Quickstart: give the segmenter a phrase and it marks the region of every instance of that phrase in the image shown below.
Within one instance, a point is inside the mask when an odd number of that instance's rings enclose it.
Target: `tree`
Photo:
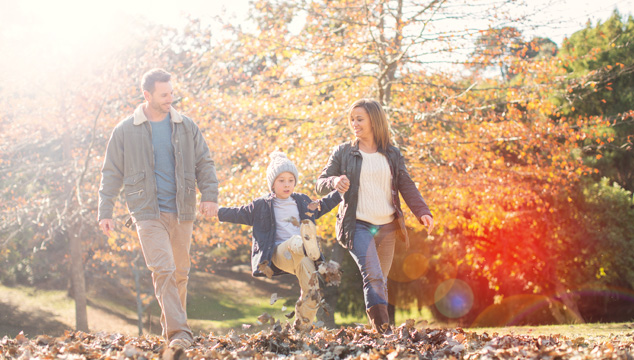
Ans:
[[[555,58],[537,46],[553,45],[546,39],[519,41],[521,35],[509,29],[508,51],[485,53],[483,59],[491,63],[501,56],[505,56],[505,78],[495,78],[478,71],[462,77],[440,71],[430,72],[425,66],[432,44],[438,48],[436,55],[457,45],[452,34],[428,34],[434,23],[453,10],[449,1],[435,1],[425,5],[404,1],[351,2],[347,1],[309,2],[257,1],[252,15],[258,27],[254,34],[234,29],[239,45],[232,49],[245,61],[232,66],[248,76],[233,83],[227,104],[245,104],[234,112],[236,120],[225,129],[230,133],[240,133],[240,126],[254,139],[241,161],[233,163],[233,180],[227,180],[225,201],[231,204],[241,203],[242,189],[259,189],[268,151],[277,148],[287,151],[300,168],[304,179],[315,179],[328,156],[326,149],[349,138],[344,114],[346,106],[359,97],[374,97],[381,101],[389,113],[394,139],[408,160],[410,171],[432,207],[440,226],[430,241],[443,251],[430,276],[431,289],[450,278],[467,273],[484,279],[497,296],[529,290],[549,294],[566,290],[566,283],[549,280],[532,270],[556,261],[548,274],[552,274],[564,267],[555,254],[565,254],[567,243],[549,241],[548,228],[558,221],[550,215],[562,194],[575,187],[582,175],[590,173],[575,152],[577,136],[582,136],[576,125],[551,121],[557,107],[547,100],[555,95],[555,86],[565,75]],[[304,17],[301,31],[292,32],[291,27],[294,13]],[[534,243],[523,257],[512,255],[527,241]],[[423,229],[409,215],[406,222],[415,232]],[[552,257],[541,254],[543,244],[551,244]],[[531,225],[524,216],[547,223]],[[474,7],[465,4],[462,10],[473,15]],[[312,191],[300,178],[300,191]],[[536,231],[532,234],[518,233],[527,226]],[[332,234],[331,221],[321,221],[327,225],[326,233]],[[575,302],[566,298],[568,307],[575,309]],[[525,261],[532,258],[537,259],[539,266]],[[464,266],[475,271],[458,272]]]
[[[0,271],[3,280],[12,277],[17,280],[21,276],[31,283],[39,283],[51,276],[71,280],[69,289],[76,304],[76,329],[88,332],[85,270],[91,278],[97,270],[105,268],[104,275],[117,274],[118,263],[127,268],[135,253],[132,246],[129,252],[112,252],[121,248],[115,240],[104,241],[96,225],[97,197],[101,163],[107,139],[112,128],[125,114],[130,113],[138,100],[138,81],[148,65],[159,64],[169,58],[177,62],[172,52],[159,52],[160,44],[166,41],[169,30],[148,28],[147,37],[137,42],[130,42],[109,38],[100,43],[103,47],[88,53],[97,58],[57,59],[48,64],[42,73],[33,73],[34,77],[8,77],[2,88],[2,111],[0,121],[4,125],[2,135],[4,148],[0,160],[0,183],[3,189],[1,209],[3,215],[0,231],[3,239],[0,253],[4,259],[16,259]],[[111,53],[108,46],[111,41],[123,45]],[[117,215],[121,217],[125,210],[119,207]],[[124,231],[122,237],[134,238]],[[51,267],[59,272],[51,274]]]
[[[607,221],[610,216],[589,218],[596,203],[605,208],[613,201],[625,207],[627,194],[622,189],[586,185],[586,177],[594,172],[583,160],[579,142],[594,137],[596,127],[609,125],[603,117],[580,114],[569,118],[561,101],[561,86],[576,78],[563,65],[575,64],[573,58],[554,57],[557,51],[549,39],[524,40],[517,28],[505,27],[504,1],[486,2],[490,21],[482,27],[452,32],[437,31],[447,18],[482,19],[482,3],[390,1],[254,1],[250,14],[255,30],[228,25],[220,36],[212,37],[208,28],[195,19],[182,29],[148,27],[143,38],[110,59],[107,73],[94,77],[89,69],[79,68],[65,78],[65,91],[54,88],[43,93],[25,85],[2,87],[3,112],[0,119],[3,150],[0,161],[3,218],[1,256],[9,266],[0,268],[1,277],[22,276],[26,267],[34,279],[53,269],[65,274],[65,269],[51,261],[39,263],[33,257],[65,253],[69,235],[81,239],[88,276],[110,277],[132,289],[132,262],[138,255],[139,246],[131,229],[124,229],[107,240],[97,233],[94,225],[100,162],[111,128],[140,102],[137,82],[144,70],[162,66],[174,74],[178,110],[196,119],[211,149],[221,184],[220,205],[243,205],[267,192],[264,179],[270,151],[284,150],[301,171],[297,191],[310,194],[332,147],[351,138],[345,117],[346,106],[362,96],[378,98],[389,113],[393,139],[404,155],[411,175],[432,208],[438,227],[429,235],[406,209],[406,222],[417,242],[410,255],[428,264],[426,269],[406,267],[413,262],[400,252],[403,262],[395,262],[392,286],[402,303],[418,300],[441,318],[471,324],[489,305],[529,293],[545,299],[550,305],[549,316],[560,321],[582,321],[585,309],[574,294],[585,284],[599,278],[602,287],[617,283],[616,275],[630,263],[617,232],[602,238],[587,225]],[[247,263],[250,241],[249,228],[197,220],[192,250],[194,266],[212,272],[215,260],[238,259]],[[462,67],[431,68],[430,64],[481,34],[478,48]],[[466,313],[445,310],[447,284],[461,284],[473,294],[473,307]],[[327,242],[328,258],[345,259],[343,249],[334,245],[334,212],[318,222],[319,236]],[[42,122],[49,109],[63,109],[69,120],[64,125]],[[363,312],[358,293],[340,295],[339,302],[356,301],[337,311]],[[440,296],[419,298],[413,289],[420,286]],[[604,249],[624,257],[611,262],[601,255]],[[120,224],[127,214],[120,201],[115,216]],[[503,66],[501,77],[486,70],[492,66]],[[627,230],[620,216],[611,225]],[[31,255],[33,247],[50,249]],[[606,240],[602,243],[586,241],[590,237]],[[93,97],[95,88],[109,90]],[[630,117],[622,115],[624,125]]]
[[[100,92],[92,98],[83,86],[99,86],[99,77],[92,83],[84,83],[81,78],[75,78],[76,88],[68,87],[72,75],[62,72],[67,82],[53,78],[53,88],[38,88],[45,94],[34,93],[32,98],[25,97],[15,90],[17,96],[5,108],[10,115],[2,118],[15,118],[20,120],[20,131],[7,138],[10,151],[3,153],[3,184],[11,184],[4,193],[3,212],[9,216],[4,218],[2,229],[6,235],[5,243],[14,241],[18,235],[34,236],[27,241],[34,250],[45,249],[50,242],[61,241],[67,243],[71,264],[70,271],[73,297],[76,303],[76,326],[78,330],[88,331],[82,243],[85,238],[90,238],[95,232],[85,228],[86,218],[95,202],[84,192],[92,187],[86,181],[93,155],[97,120],[101,117],[106,100]],[[46,126],[38,120],[44,117],[52,117],[62,120]],[[81,115],[86,121],[78,121]]]
[[[557,45],[551,40],[547,38],[536,37],[529,41],[524,40],[521,33],[517,28],[509,26],[497,29],[488,29],[483,31],[476,41],[475,48],[470,61],[471,65],[476,69],[487,69],[488,67],[499,66],[501,77],[507,81],[511,81],[515,74],[510,72],[513,60],[518,58],[523,59],[536,59],[555,56],[557,53]]]
[[[597,181],[601,176],[606,176],[616,181],[629,191],[634,190],[634,155],[632,145],[634,134],[633,114],[634,104],[634,66],[632,59],[634,52],[630,44],[634,39],[634,20],[631,16],[625,21],[616,10],[613,15],[603,23],[598,23],[594,26],[589,23],[585,29],[575,32],[562,46],[561,57],[570,78],[566,91],[558,100],[561,110],[559,116],[563,121],[575,122],[578,117],[595,116],[592,128],[588,128],[588,137],[583,140],[583,147],[586,163],[600,171],[594,176]]]

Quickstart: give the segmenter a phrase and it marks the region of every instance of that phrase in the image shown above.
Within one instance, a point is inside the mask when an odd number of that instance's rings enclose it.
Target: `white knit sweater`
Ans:
[[[357,219],[371,223],[375,225],[381,225],[389,223],[394,219],[395,209],[392,202],[391,187],[391,179],[392,177],[388,162],[386,157],[378,151],[374,153],[367,153],[360,151],[362,155],[363,159],[360,175],[360,179],[359,194],[356,215]]]

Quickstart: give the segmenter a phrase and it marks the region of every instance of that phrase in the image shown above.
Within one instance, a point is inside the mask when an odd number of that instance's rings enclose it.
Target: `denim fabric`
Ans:
[[[388,297],[387,288],[387,276],[390,270],[394,254],[394,249],[397,229],[399,224],[395,221],[384,225],[374,225],[357,219],[356,224],[353,246],[350,252],[352,257],[358,266],[363,279],[363,289],[366,309],[379,304],[387,304]]]

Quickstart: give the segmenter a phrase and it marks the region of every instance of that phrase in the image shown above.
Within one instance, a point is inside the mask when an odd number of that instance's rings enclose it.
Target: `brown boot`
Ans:
[[[375,330],[379,333],[386,335],[388,335],[392,333],[391,329],[389,325],[389,316],[388,312],[387,305],[381,304],[377,304],[367,309],[368,318],[370,323]]]

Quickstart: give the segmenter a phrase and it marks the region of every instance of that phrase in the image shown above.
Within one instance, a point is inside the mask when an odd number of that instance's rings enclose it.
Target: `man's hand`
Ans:
[[[206,217],[216,217],[218,213],[219,206],[217,203],[213,202],[201,202],[200,205],[199,210],[201,214],[202,214]]]
[[[114,231],[114,221],[111,219],[103,219],[99,221],[99,226],[102,231],[105,235],[109,237],[111,231]]]
[[[336,178],[335,178],[333,183],[335,188],[340,194],[344,194],[349,188],[350,184],[350,182],[346,175],[342,175]]]
[[[429,215],[422,215],[420,219],[421,223],[425,225],[427,228],[427,233],[430,234],[434,227],[434,223],[433,218]]]

